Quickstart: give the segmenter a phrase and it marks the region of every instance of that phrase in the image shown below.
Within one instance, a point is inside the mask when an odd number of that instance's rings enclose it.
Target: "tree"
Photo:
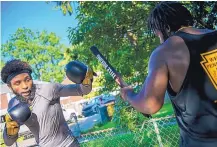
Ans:
[[[80,56],[86,56],[90,58],[84,60],[92,65],[98,70],[103,71],[104,82],[101,83],[105,86],[103,90],[113,90],[117,88],[111,78],[99,63],[95,62],[95,57],[91,55],[89,50],[90,46],[94,45],[98,46],[101,51],[106,57],[124,76],[129,83],[137,83],[138,85],[143,82],[147,72],[147,65],[149,56],[152,51],[158,44],[158,39],[147,39],[147,18],[150,12],[158,2],[80,2],[76,10],[77,14],[77,18],[79,22],[77,28],[69,28],[69,39],[73,45],[79,45],[82,49],[77,48],[74,52]],[[214,29],[216,25],[216,2],[183,2],[187,8],[191,11],[194,17],[196,27],[206,27],[212,29]],[[70,5],[72,2],[56,2],[56,4],[62,8],[62,6]]]
[[[1,46],[2,53],[4,61],[7,60],[15,58],[28,62],[32,67],[33,69],[33,78],[45,81],[61,82],[64,76],[63,72],[64,68],[64,66],[59,66],[59,62],[64,59],[63,58],[63,54],[66,49],[64,45],[59,42],[60,38],[56,36],[56,34],[52,32],[50,33],[45,32],[47,31],[37,32],[33,32],[32,30],[25,28],[19,28],[10,38],[6,43]]]
[[[62,12],[64,16],[68,13],[70,16],[72,15],[73,11],[71,4],[71,2],[69,1],[58,1],[54,2],[56,3],[55,9],[59,10],[59,8]],[[49,3],[51,2],[47,2],[45,3]]]
[[[196,1],[192,2],[182,2],[185,3],[187,8],[190,10],[192,15],[193,15],[195,23],[195,26],[202,28],[217,29],[217,2],[215,1]]]
[[[109,92],[117,89],[117,86],[109,74],[105,71],[101,65],[90,52],[89,49],[92,45],[96,45],[102,53],[121,74],[128,83],[138,88],[142,85],[147,74],[147,68],[149,57],[153,49],[159,44],[159,40],[155,38],[150,38],[148,35],[147,22],[147,18],[150,12],[158,2],[134,2],[136,1],[128,2],[115,1],[109,2],[87,2],[81,1],[76,10],[77,14],[77,18],[79,22],[77,28],[69,28],[69,34],[68,36],[72,44],[77,46],[75,49],[67,51],[74,55],[77,59],[82,60],[92,65],[94,69],[101,72],[100,79],[100,87],[102,87],[101,92]],[[216,2],[183,2],[193,15],[196,27],[206,27],[213,30],[217,26],[216,17]],[[121,125],[126,124],[131,128],[133,128],[138,124],[142,124],[139,122],[142,115],[138,113],[131,107],[122,101],[118,101],[116,109],[116,117],[115,121],[121,123]]]
[[[152,9],[155,3],[153,2],[87,2],[81,2],[78,8],[78,12],[77,19],[79,20],[79,24],[77,28],[69,28],[69,38],[72,44],[81,44],[86,50],[79,50],[80,54],[88,54],[89,62],[94,61],[95,65],[94,64],[95,68],[103,72],[104,81],[102,81],[102,86],[104,85],[103,91],[108,90],[113,90],[117,88],[117,87],[112,79],[108,74],[96,60],[94,56],[90,53],[89,49],[92,45],[96,45],[100,50],[117,70],[122,73],[131,84],[137,81],[143,82],[145,76],[147,72],[147,60],[152,50],[156,45],[157,39],[152,39],[151,38],[152,42],[147,39],[147,33],[143,33],[147,30],[147,25],[145,21],[147,17],[148,12]]]
[[[103,71],[104,82],[101,83],[106,87],[102,90],[113,90],[117,88],[109,75],[99,64],[95,62],[95,57],[91,55],[89,50],[90,46],[94,45],[98,46],[100,50],[106,57],[124,77],[131,84],[141,85],[144,80],[144,78],[147,74],[147,65],[150,54],[155,47],[159,44],[157,38],[148,39],[147,19],[150,12],[158,2],[79,2],[79,5],[77,9],[77,18],[79,22],[77,28],[69,28],[69,33],[68,37],[73,45],[78,44],[82,44],[83,48],[82,50],[77,49],[78,54],[87,55],[92,58],[86,60],[91,63],[94,61],[94,66],[101,71]],[[213,30],[217,25],[216,18],[217,14],[216,9],[217,2],[183,2],[193,15],[196,27],[206,27]]]
[[[155,2],[80,2],[77,12],[77,18],[79,21],[77,28],[69,28],[69,38],[72,44],[77,46],[76,49],[68,50],[67,55],[74,55],[77,59],[82,60],[91,65],[97,72],[101,72],[101,75],[96,78],[98,80],[100,89],[99,93],[105,93],[118,90],[118,87],[112,78],[108,73],[91,53],[89,49],[92,45],[96,45],[102,53],[121,74],[128,83],[137,87],[141,86],[147,73],[148,60],[151,52],[158,44],[159,40],[155,38],[148,38],[147,27],[146,21],[150,10],[155,6]],[[144,118],[141,114],[137,112],[128,104],[117,98],[117,102],[115,106],[115,115],[113,120],[118,124],[131,128],[136,128],[135,126],[141,123]]]
[[[0,69],[2,69],[3,68],[5,64],[3,60],[1,59],[0,65]]]
[[[0,65],[0,69],[2,69],[3,68],[5,64],[3,60],[1,59]],[[4,81],[0,80],[0,84],[3,84],[3,82]]]

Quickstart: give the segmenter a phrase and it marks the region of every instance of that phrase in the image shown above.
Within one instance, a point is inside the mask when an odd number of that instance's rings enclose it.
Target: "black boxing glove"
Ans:
[[[79,61],[75,61],[77,60],[73,61],[72,61],[67,64],[65,68],[66,75],[68,78],[68,79],[77,84],[89,85],[91,84],[93,79],[93,75],[97,75],[92,71],[92,69],[87,66],[83,63]]]
[[[32,107],[29,107],[28,104],[24,103],[20,103],[16,105],[8,110],[8,114],[9,114],[11,118],[20,124],[22,124],[29,119],[31,115],[31,111]]]
[[[16,105],[8,110],[8,113],[5,115],[0,117],[3,117],[2,121],[6,123],[6,129],[7,135],[12,136],[17,135],[19,131],[20,127],[24,122],[28,120],[31,115],[31,111],[32,107],[29,107],[28,104],[24,103],[20,103]]]

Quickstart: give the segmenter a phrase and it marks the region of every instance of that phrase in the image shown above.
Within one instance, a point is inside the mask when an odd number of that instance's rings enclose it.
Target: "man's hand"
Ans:
[[[122,88],[121,87],[120,93],[123,100],[128,101],[129,99],[128,100],[128,96],[131,92],[132,95],[133,91],[133,88],[130,86]]]
[[[121,88],[120,91],[121,96],[123,100],[127,101],[128,99],[128,94],[133,93],[133,88],[130,86],[124,81],[119,73],[117,73],[117,78],[115,80]]]
[[[8,115],[10,114],[6,114],[5,116],[6,126],[7,135],[12,136],[17,135],[19,131],[19,127],[20,128],[17,122],[12,120],[10,116]]]

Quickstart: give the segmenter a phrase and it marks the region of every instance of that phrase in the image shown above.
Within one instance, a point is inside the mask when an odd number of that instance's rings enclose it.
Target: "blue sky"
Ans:
[[[78,22],[75,18],[75,13],[73,13],[72,16],[66,15],[65,17],[61,11],[62,10],[54,10],[55,4],[54,2],[47,4],[46,2],[42,1],[35,2],[27,1],[20,2],[18,1],[10,1],[6,2],[1,2],[1,42],[4,43],[9,39],[10,35],[11,34],[15,33],[18,28],[26,27],[34,31],[39,31],[46,30],[49,32],[53,32],[57,34],[61,39],[61,43],[66,44],[64,45],[69,45],[69,42],[67,36],[68,35],[67,31],[68,27],[76,27],[76,26]],[[76,8],[76,4],[72,2],[73,10],[75,6]]]

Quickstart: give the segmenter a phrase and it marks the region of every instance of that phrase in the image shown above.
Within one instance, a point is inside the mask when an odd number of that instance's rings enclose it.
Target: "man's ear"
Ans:
[[[166,30],[168,36],[170,36],[174,34],[175,32],[171,30],[170,26],[167,25]]]
[[[168,26],[167,24],[166,29],[167,34],[170,34],[171,33],[171,29],[169,25]]]

